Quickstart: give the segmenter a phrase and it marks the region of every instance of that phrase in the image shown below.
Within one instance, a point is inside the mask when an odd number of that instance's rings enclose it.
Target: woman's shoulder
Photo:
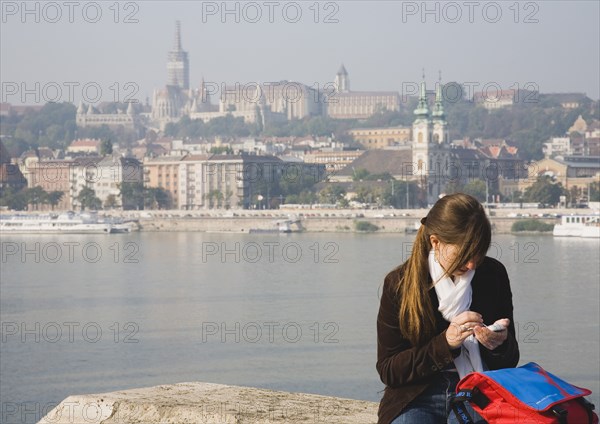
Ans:
[[[506,269],[504,265],[498,260],[492,257],[486,256],[482,264],[477,267],[476,275],[478,279],[484,278],[488,283],[492,282],[496,282],[496,284],[503,286],[509,282],[509,277]]]
[[[396,284],[403,275],[404,273],[404,264],[398,266],[392,270],[386,275],[384,280],[384,284],[388,285],[392,285]]]
[[[396,297],[398,284],[404,273],[404,269],[403,265],[399,265],[388,273],[384,278],[383,291],[393,297]]]
[[[506,269],[505,267],[501,262],[494,258],[487,256],[486,256],[483,261],[481,265],[477,269],[483,271],[495,272],[499,272],[506,273]]]

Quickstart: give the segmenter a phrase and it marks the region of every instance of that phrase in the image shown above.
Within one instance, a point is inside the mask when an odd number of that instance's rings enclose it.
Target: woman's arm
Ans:
[[[507,318],[511,321],[508,330],[507,339],[493,351],[480,344],[480,351],[482,358],[491,370],[503,368],[515,367],[518,363],[520,354],[514,325],[512,295],[509,278],[505,266],[491,258],[489,270],[492,277],[481,283],[484,285],[491,284],[490,290],[488,295],[494,305],[494,312],[482,311],[487,323],[492,323],[499,319]]]
[[[414,347],[401,335],[398,319],[399,304],[394,288],[400,273],[396,270],[391,272],[385,279],[381,299],[377,322],[378,358],[376,367],[382,382],[389,387],[398,387],[421,379],[438,372],[452,362],[454,358],[447,341],[445,331],[435,336],[422,346]]]

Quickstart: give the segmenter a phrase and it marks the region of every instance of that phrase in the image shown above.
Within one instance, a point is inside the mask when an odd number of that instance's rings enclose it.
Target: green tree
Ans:
[[[32,206],[32,210],[38,210],[40,205],[47,204],[48,202],[48,193],[40,186],[36,186],[36,187],[25,189],[25,197],[27,201],[27,204]]]
[[[144,204],[148,207],[154,209],[156,208],[161,209],[167,209],[171,207],[171,200],[170,193],[164,189],[160,187],[154,187],[150,188],[146,188],[144,191]]]
[[[5,206],[12,210],[17,210],[19,211],[27,209],[27,199],[25,195],[26,189],[20,190],[18,191],[10,187],[9,188],[3,189],[0,193],[0,206]]]
[[[209,152],[215,154],[232,154],[234,153],[232,148],[228,146],[218,146],[220,147],[214,146],[213,148],[212,146]]]
[[[600,202],[600,182],[595,182],[589,185],[589,201],[594,202]]]
[[[117,207],[118,205],[118,200],[116,195],[112,194],[111,194],[109,195],[108,195],[104,205],[105,207],[106,208],[113,209]]]
[[[415,204],[415,199],[417,198],[418,186],[415,182],[411,182],[390,180],[390,184],[384,189],[382,197],[384,206],[391,206],[398,209],[406,209]],[[406,195],[408,190],[408,196]]]
[[[462,193],[468,194],[476,198],[481,202],[486,202],[486,182],[479,180],[472,180],[465,185],[462,189]]]
[[[144,208],[144,188],[142,183],[138,182],[124,182],[119,185],[120,194],[121,198],[121,203],[124,210],[139,210]]]
[[[97,210],[102,207],[102,203],[100,199],[96,195],[94,190],[88,187],[83,187],[79,193],[76,197],[77,202],[80,204],[81,211],[83,211],[87,208],[88,209]]]
[[[371,174],[367,175],[366,179],[365,177],[364,179],[370,181],[390,181],[395,178],[388,172],[383,172],[385,173]]]
[[[277,195],[289,196],[290,195],[298,195],[305,191],[311,192],[310,191],[314,185],[325,178],[324,176],[311,175],[311,172],[304,172],[304,168],[298,168],[297,173],[292,169],[286,169],[282,177],[278,179],[278,184],[279,192],[273,192]]]
[[[48,202],[51,206],[53,211],[60,202],[64,196],[64,192],[60,191],[52,191],[48,193]]]
[[[106,138],[108,139],[103,139],[101,142],[100,149],[100,153],[102,156],[111,155],[113,152],[113,144],[110,138]]]
[[[220,191],[215,189],[208,192],[205,196],[209,203],[209,208],[217,207],[218,209],[221,205],[222,201],[224,198],[223,193]]]
[[[564,194],[564,190],[561,184],[552,182],[551,176],[541,176],[529,187],[525,191],[523,198],[524,202],[535,202],[540,203],[543,205],[556,205],[560,200],[560,196]]]
[[[353,181],[358,181],[365,180],[369,177],[370,173],[369,171],[363,168],[358,168],[360,169],[353,170]]]
[[[341,199],[345,197],[346,192],[342,186],[334,183],[328,185],[318,193],[319,202],[329,204],[337,204]]]

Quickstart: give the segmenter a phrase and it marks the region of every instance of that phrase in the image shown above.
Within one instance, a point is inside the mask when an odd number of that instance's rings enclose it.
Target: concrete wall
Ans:
[[[145,231],[200,231],[248,233],[250,229],[265,229],[276,230],[277,218],[269,217],[213,217],[191,218],[173,217],[164,218],[140,219],[140,230]],[[302,220],[303,230],[309,232],[355,232],[355,221],[367,221],[379,227],[378,232],[398,232],[403,233],[407,230],[415,229],[414,224],[419,221],[413,217],[387,217],[383,218],[367,217],[354,218],[322,217],[307,217]],[[491,221],[495,234],[501,234],[510,233],[511,227],[514,222],[524,218],[491,217]],[[554,224],[558,223],[560,219],[552,218],[540,218],[542,222]]]
[[[255,388],[196,382],[192,382],[121,391],[101,394],[77,395],[68,397],[42,419],[38,424],[70,424],[75,423],[98,424],[135,423],[152,424],[172,423],[185,424],[235,424],[286,423],[369,424],[377,422],[378,403],[300,393],[281,392]]]

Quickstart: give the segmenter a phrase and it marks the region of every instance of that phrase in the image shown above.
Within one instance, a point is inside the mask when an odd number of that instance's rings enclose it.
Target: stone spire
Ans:
[[[423,70],[422,81],[420,87],[420,93],[419,102],[417,107],[413,113],[419,117],[427,119],[429,115],[429,110],[427,102],[426,89],[424,69]]]
[[[348,73],[344,65],[342,64],[339,69],[336,75],[334,83],[337,91],[341,93],[350,91],[350,85]]]
[[[176,23],[175,42],[174,47],[174,51],[178,52],[182,50],[181,35],[181,24],[179,20],[177,20]]]
[[[441,71],[439,71],[439,80],[436,89],[436,97],[432,115],[434,117],[438,120],[445,120],[445,112],[443,106],[442,88],[441,77]]]

